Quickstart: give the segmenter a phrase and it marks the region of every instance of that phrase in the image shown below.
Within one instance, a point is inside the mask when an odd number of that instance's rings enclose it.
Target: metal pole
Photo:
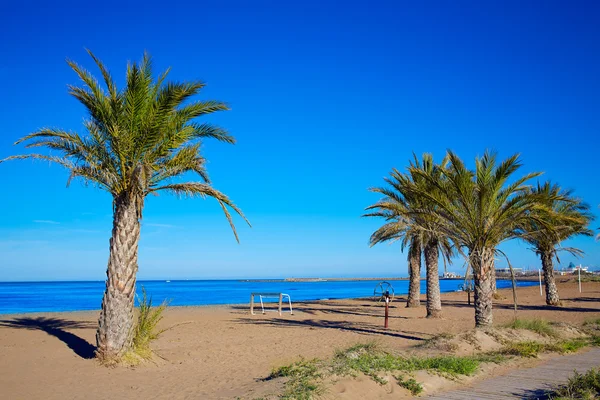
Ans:
[[[543,296],[542,284],[541,275],[541,271],[542,270],[538,269],[539,279],[540,292],[540,296]]]
[[[386,293],[385,298],[385,319],[384,328],[388,329],[388,317],[389,301],[389,297]]]
[[[578,279],[579,283],[578,281],[579,290],[580,294],[582,292],[581,283],[581,263],[578,270]]]

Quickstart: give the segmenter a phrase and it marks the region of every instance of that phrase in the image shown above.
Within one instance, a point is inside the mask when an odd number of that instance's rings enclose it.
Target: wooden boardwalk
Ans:
[[[600,348],[593,348],[588,352],[559,357],[548,361],[536,367],[526,369],[516,370],[506,375],[488,379],[478,382],[473,386],[446,392],[441,392],[425,398],[433,400],[463,400],[488,399],[492,400],[509,399],[546,399],[546,393],[558,385],[565,383],[575,370],[582,373],[594,367],[600,367]]]

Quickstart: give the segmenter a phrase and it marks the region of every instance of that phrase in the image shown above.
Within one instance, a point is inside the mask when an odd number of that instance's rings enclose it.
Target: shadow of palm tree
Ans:
[[[244,318],[238,318],[236,323],[256,325],[265,325],[277,327],[306,327],[312,329],[318,328],[323,329],[333,329],[337,330],[355,332],[363,334],[388,336],[417,341],[424,341],[425,337],[415,336],[414,334],[428,335],[424,333],[386,330],[372,324],[362,323],[356,323],[348,321],[331,321],[310,319],[306,320],[297,320],[276,318],[267,320],[262,319]]]
[[[0,326],[5,327],[18,329],[39,330],[45,332],[50,335],[55,337],[63,342],[79,356],[85,359],[90,359],[94,358],[96,347],[87,341],[72,333],[64,329],[92,329],[96,326],[88,322],[73,321],[57,318],[35,317],[22,317],[12,319],[0,320]]]

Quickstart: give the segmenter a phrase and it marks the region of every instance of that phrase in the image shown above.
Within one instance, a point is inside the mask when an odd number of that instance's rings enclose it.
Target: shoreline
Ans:
[[[0,320],[0,385],[6,398],[84,398],[95,400],[107,398],[205,399],[276,398],[281,380],[263,381],[274,368],[292,363],[300,359],[330,359],[336,350],[374,341],[393,352],[410,352],[415,346],[439,335],[460,334],[474,329],[474,306],[468,306],[466,293],[449,292],[441,294],[443,319],[426,319],[425,295],[421,295],[421,307],[406,309],[404,300],[400,299],[391,302],[389,329],[384,329],[384,307],[370,298],[294,302],[294,314],[269,312],[250,316],[248,304],[168,307],[159,327],[166,329],[153,345],[153,349],[160,356],[156,361],[133,369],[123,368],[116,370],[100,366],[93,357],[98,311],[47,312],[3,315]],[[588,319],[600,317],[600,282],[583,284],[583,293],[579,293],[576,281],[557,284],[563,303],[563,307],[548,307],[536,286],[518,287],[519,319],[539,318],[562,323],[581,324]],[[514,320],[511,289],[498,289],[498,298],[494,300],[494,325],[501,326]],[[382,390],[377,384],[367,381],[348,380],[339,384],[350,385],[357,393],[361,390]],[[511,369],[511,365],[497,367]]]
[[[46,304],[46,310],[42,309],[35,309],[37,305],[33,304],[21,307],[23,309],[28,308],[32,310],[18,310],[10,311],[10,304],[4,309],[9,312],[0,312],[0,317],[7,318],[17,316],[46,315],[61,313],[69,313],[84,312],[97,313],[100,309],[101,297],[98,297],[92,308],[88,306],[82,309],[76,309],[79,305],[68,305],[63,308],[53,309]],[[243,294],[243,296],[236,296],[232,302],[228,302],[204,303],[194,303],[194,299],[186,298],[186,295],[177,292],[167,293],[164,298],[168,302],[175,300],[179,303],[168,306],[170,309],[184,307],[199,307],[203,308],[210,307],[238,307],[249,304],[249,297],[251,292],[259,292],[259,290],[248,289],[248,292]],[[304,297],[298,292],[291,292],[284,289],[279,291],[292,294],[292,304],[323,301],[338,301],[364,299],[372,298],[369,292],[360,291],[360,295],[356,295],[358,292],[348,293],[348,296],[332,293],[328,296],[326,291],[321,290],[309,292],[311,297],[307,296],[304,292]],[[442,294],[461,292],[457,285],[440,289]],[[396,298],[401,301],[408,295],[407,288],[400,288],[396,294]],[[278,281],[275,283],[286,283],[290,284],[299,283],[318,283],[327,281]],[[371,278],[367,278],[357,281],[348,281],[340,278],[332,282],[371,282]],[[462,278],[450,278],[448,279],[442,279],[439,281],[462,282]],[[533,286],[532,284],[523,284],[519,287],[526,287]],[[265,304],[274,302],[266,299]],[[499,279],[499,281],[511,281],[504,279]],[[497,290],[502,290],[506,288],[500,288]],[[0,304],[0,311],[3,307]],[[389,277],[388,280],[394,282]],[[156,306],[160,302],[155,302]],[[181,304],[187,302],[191,304]],[[425,295],[422,291],[421,296]]]

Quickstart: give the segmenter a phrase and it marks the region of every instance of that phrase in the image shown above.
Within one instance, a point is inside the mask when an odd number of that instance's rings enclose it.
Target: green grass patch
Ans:
[[[534,341],[525,341],[509,343],[500,353],[506,355],[510,355],[522,357],[537,357],[540,353],[549,352],[556,352],[561,354],[575,352],[588,345],[589,341],[580,337],[579,339],[573,339],[561,341],[554,343],[545,343]]]
[[[567,340],[560,342],[557,345],[560,353],[570,353],[575,352],[585,347],[589,344],[589,341],[585,339],[570,339],[572,340]]]
[[[557,389],[554,393],[550,395],[550,398],[555,400],[562,399],[596,399],[600,398],[600,369],[592,369],[583,375],[576,372],[569,380],[567,384]]]
[[[372,377],[377,381],[381,380],[377,375],[382,372],[411,372],[421,370],[429,370],[455,376],[458,375],[471,375],[475,373],[479,367],[480,361],[475,357],[459,357],[450,355],[431,357],[422,357],[414,356],[406,357],[394,355],[388,352],[383,351],[372,345],[362,346],[354,346],[346,350],[337,352],[332,365],[335,373],[341,375],[359,372]]]
[[[423,386],[413,378],[410,378],[406,379],[402,376],[396,376],[396,380],[398,385],[410,391],[413,396],[416,396],[420,394],[423,390]]]
[[[557,332],[551,325],[548,321],[541,319],[515,319],[515,320],[505,326],[505,327],[515,329],[532,331],[544,336],[555,337],[557,336]]]
[[[523,357],[537,357],[539,353],[543,351],[547,347],[542,343],[534,341],[523,341],[521,342],[514,342],[509,344],[503,349],[502,353],[508,355]]]
[[[273,369],[271,373],[267,379],[272,379],[285,376],[288,380],[285,385],[285,391],[279,398],[293,400],[308,400],[325,392],[321,382],[322,376],[318,359],[308,360],[303,359],[289,365]]]

